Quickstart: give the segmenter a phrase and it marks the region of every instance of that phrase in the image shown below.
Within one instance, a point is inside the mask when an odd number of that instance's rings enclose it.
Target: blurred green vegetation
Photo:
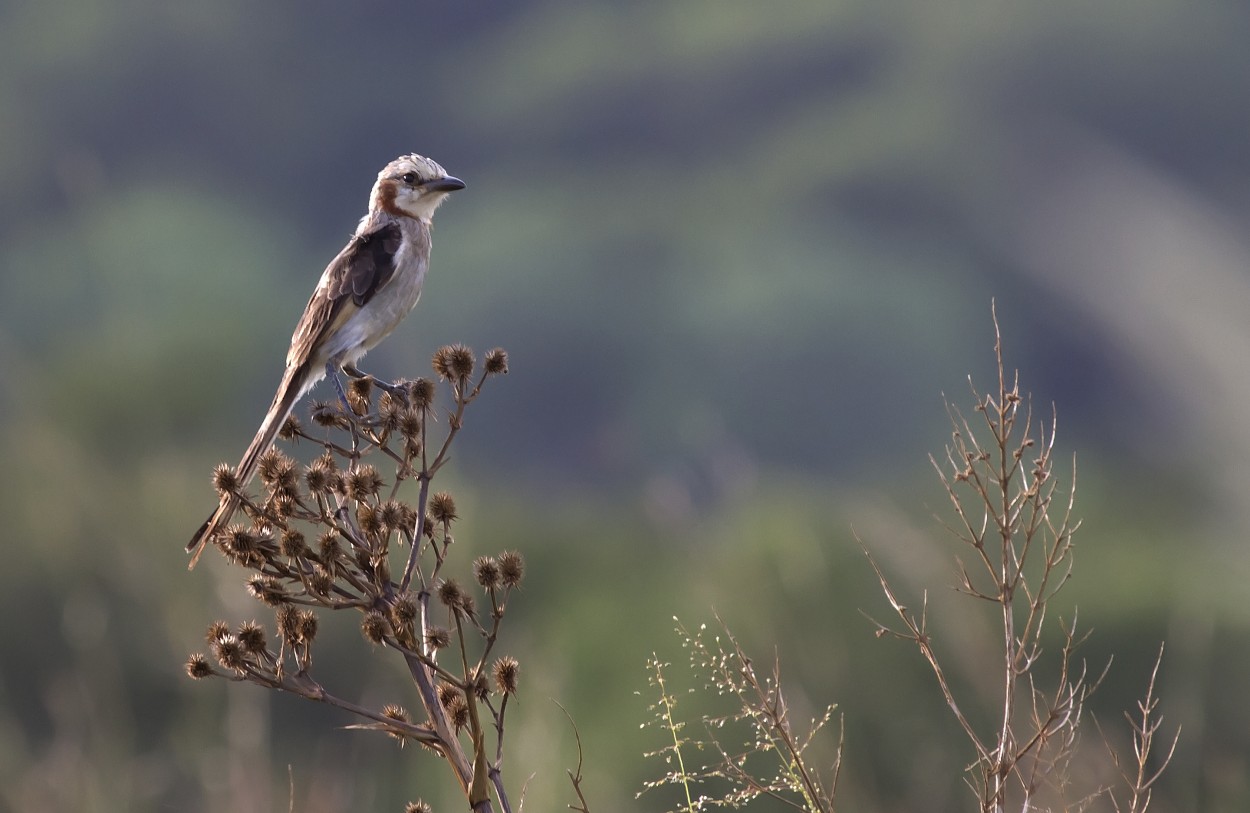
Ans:
[[[237,458],[272,393],[291,329],[319,273],[352,228],[377,168],[402,151],[429,153],[469,184],[440,214],[431,274],[418,312],[364,366],[389,377],[424,375],[434,348],[453,341],[508,348],[514,372],[473,408],[448,475],[466,518],[459,536],[468,550],[522,549],[531,567],[504,642],[524,667],[508,780],[539,810],[563,806],[575,747],[555,698],[575,717],[586,748],[586,787],[600,810],[651,810],[661,801],[632,794],[661,769],[644,761],[647,656],[681,662],[671,617],[696,625],[717,611],[760,658],[778,653],[797,705],[839,703],[846,716],[845,810],[966,810],[958,734],[915,653],[874,636],[860,613],[884,608],[851,528],[959,629],[976,629],[949,594],[951,548],[929,516],[945,504],[925,458],[945,443],[944,392],[956,403],[993,369],[989,301],[996,299],[1007,352],[1041,416],[1057,405],[1060,448],[1079,459],[1077,575],[1065,594],[1092,628],[1090,662],[1117,658],[1093,711],[1110,723],[1139,696],[1159,640],[1169,641],[1162,681],[1166,725],[1184,724],[1182,743],[1154,810],[1245,810],[1250,803],[1247,575],[1250,313],[1250,151],[1248,10],[1231,0],[1014,3],[697,2],[452,4],[70,2],[0,4],[0,434],[6,466],[0,497],[0,808],[31,810],[286,809],[289,766],[298,810],[395,810],[448,784],[432,762],[344,726],[342,716],[247,687],[191,684],[180,667],[211,619],[265,617],[219,560],[186,575],[181,546],[211,506],[210,466]],[[406,691],[401,675],[346,656],[322,675],[380,703]],[[346,653],[364,646],[347,618],[323,621]]]

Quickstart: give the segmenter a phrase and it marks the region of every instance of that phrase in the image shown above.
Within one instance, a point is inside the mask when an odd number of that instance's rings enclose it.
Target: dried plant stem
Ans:
[[[1074,519],[1075,472],[1064,500],[1056,501],[1058,485],[1054,477],[1055,419],[1035,423],[1029,401],[1020,395],[1018,375],[1008,375],[1004,361],[1001,332],[994,312],[996,389],[986,396],[971,387],[974,404],[983,419],[973,423],[947,402],[953,432],[942,462],[930,457],[957,521],[943,524],[966,551],[957,561],[958,592],[993,605],[999,631],[996,669],[1001,692],[992,730],[980,731],[964,712],[939,657],[927,625],[927,592],[918,617],[908,610],[871,554],[867,555],[898,626],[876,622],[879,636],[888,635],[912,642],[928,664],[943,696],[976,754],[970,781],[984,813],[999,813],[1010,808],[1028,809],[1047,804],[1066,808],[1068,767],[1075,752],[1085,703],[1107,672],[1092,677],[1074,654],[1086,637],[1078,631],[1075,619],[1058,625],[1063,639],[1053,660],[1059,674],[1046,690],[1034,674],[1043,652],[1042,636],[1052,601],[1072,575],[1072,539],[1080,523]],[[1148,742],[1149,722],[1136,729]],[[1153,779],[1138,775],[1146,790]]]
[[[524,561],[515,551],[473,561],[473,575],[489,606],[490,621],[478,618],[478,600],[443,572],[451,565],[452,525],[459,518],[450,493],[431,493],[431,480],[447,461],[451,445],[463,424],[465,409],[479,394],[488,377],[508,371],[506,355],[500,349],[487,354],[484,369],[469,390],[475,359],[470,349],[458,345],[442,348],[434,358],[435,372],[450,385],[453,402],[448,429],[432,461],[427,453],[436,384],[423,379],[385,387],[374,415],[370,398],[372,379],[351,382],[351,417],[328,404],[313,405],[312,419],[328,433],[319,440],[290,418],[281,437],[311,440],[325,451],[300,473],[297,463],[275,447],[262,457],[257,472],[266,490],[258,499],[246,494],[228,466],[214,472],[219,492],[238,499],[250,524],[231,526],[212,540],[231,563],[252,571],[247,583],[254,597],[275,608],[280,646],[273,652],[262,627],[251,621],[234,632],[222,621],[209,626],[208,642],[222,669],[215,669],[204,655],[192,655],[186,669],[193,678],[217,676],[284,691],[340,708],[370,722],[348,727],[383,731],[402,741],[417,741],[443,757],[474,813],[512,813],[502,776],[506,699],[516,691],[517,661],[506,657],[495,661],[495,705],[486,666],[499,636],[509,594],[523,579]],[[422,723],[412,722],[404,708],[392,704],[379,711],[355,705],[327,691],[311,674],[318,610],[350,609],[362,612],[361,633],[370,643],[397,651],[404,658],[422,708]],[[391,554],[406,541],[410,546],[398,584],[391,579]],[[370,460],[372,455],[395,464],[394,483],[388,488]],[[419,488],[415,507],[399,499],[401,483],[415,479]],[[452,630],[440,628],[435,613],[446,611]],[[486,739],[491,730],[496,739],[489,759]],[[314,545],[303,534],[308,526],[317,534]]]

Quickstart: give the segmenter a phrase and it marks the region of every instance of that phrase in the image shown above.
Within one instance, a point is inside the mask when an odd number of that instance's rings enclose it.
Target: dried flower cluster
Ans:
[[[831,720],[835,707],[830,705],[800,733],[793,724],[782,692],[779,663],[774,661],[771,674],[761,677],[731,631],[721,622],[722,634],[709,636],[705,625],[691,635],[678,621],[677,633],[689,655],[691,672],[704,680],[708,691],[729,704],[729,710],[722,714],[701,716],[702,735],[686,736],[686,723],[677,717],[678,693],[669,686],[665,671],[669,666],[654,654],[648,663],[649,682],[660,698],[647,709],[653,717],[644,725],[661,729],[670,742],[645,756],[662,759],[670,767],[661,778],[644,783],[644,791],[675,785],[685,793],[683,811],[716,807],[737,809],[764,797],[780,800],[790,807],[813,813],[831,813],[841,764],[842,744],[840,736],[830,768],[823,772],[814,768],[807,753],[815,738]],[[687,758],[702,753],[699,764],[687,764]]]
[[[323,452],[304,466],[276,447],[264,455],[258,468],[261,494],[244,493],[231,467],[222,465],[212,472],[215,489],[240,498],[242,516],[212,541],[231,563],[247,570],[248,592],[275,611],[276,636],[271,641],[262,625],[249,621],[234,628],[221,620],[210,625],[206,637],[211,656],[195,653],[187,660],[186,671],[194,679],[217,676],[279,689],[352,711],[369,722],[355,727],[382,731],[402,742],[416,741],[446,759],[474,810],[510,809],[501,777],[504,722],[509,697],[517,691],[519,666],[513,657],[492,657],[511,592],[519,586],[525,572],[521,554],[511,551],[472,562],[472,590],[450,575],[453,526],[460,517],[453,497],[445,492],[430,493],[430,482],[443,466],[469,406],[490,377],[507,372],[507,356],[501,349],[489,352],[475,381],[476,356],[468,347],[457,345],[439,349],[432,366],[450,390],[451,403],[441,441],[431,442],[438,415],[436,382],[424,378],[385,386],[375,403],[372,379],[353,379],[348,393],[350,416],[336,403],[315,403],[311,409],[312,431],[293,417],[283,426],[282,439],[319,445]],[[319,610],[360,611],[362,636],[370,643],[399,653],[412,675],[423,714],[418,721],[400,704],[369,710],[335,696],[312,677]],[[486,754],[485,733],[495,730],[496,752]],[[440,651],[454,649],[454,656],[440,662]],[[410,810],[429,810],[424,802],[413,802]]]

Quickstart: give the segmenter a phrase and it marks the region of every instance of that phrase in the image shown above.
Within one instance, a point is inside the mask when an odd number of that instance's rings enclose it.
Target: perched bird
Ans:
[[[393,160],[380,172],[370,194],[369,207],[348,243],[327,266],[295,329],[286,360],[286,368],[269,410],[234,472],[239,489],[245,487],[255,474],[261,456],[268,450],[297,401],[323,377],[330,376],[344,405],[347,401],[339,373],[365,377],[354,365],[365,353],[384,339],[417,304],[430,257],[432,215],[448,194],[466,186],[431,159],[413,153]],[[226,495],[187,545],[193,568],[205,546],[237,510],[238,498]]]

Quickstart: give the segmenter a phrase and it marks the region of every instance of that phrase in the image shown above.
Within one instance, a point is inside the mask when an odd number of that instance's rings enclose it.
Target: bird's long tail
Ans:
[[[271,405],[258,431],[235,470],[238,490],[245,489],[254,476],[261,457],[268,451],[299,398],[317,380],[308,375],[307,364],[288,367]],[[185,548],[192,556],[188,569],[194,568],[208,543],[230,519],[239,507],[239,497],[232,495],[224,495],[219,505],[193,536]]]

